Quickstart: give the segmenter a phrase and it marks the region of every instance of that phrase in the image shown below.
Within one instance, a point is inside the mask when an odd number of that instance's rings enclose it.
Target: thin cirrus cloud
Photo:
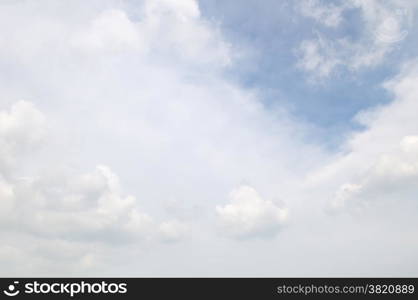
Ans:
[[[299,59],[297,66],[309,73],[311,78],[321,80],[334,74],[341,68],[351,71],[356,71],[377,66],[383,62],[385,57],[396,50],[397,46],[407,37],[412,24],[412,16],[417,7],[413,1],[357,1],[353,0],[337,4],[327,5],[323,2],[315,1],[306,1],[301,3],[300,8],[301,15],[314,19],[318,23],[333,28],[341,26],[344,13],[355,10],[359,11],[363,25],[361,33],[353,37],[349,31],[343,36],[339,35],[333,38],[329,38],[323,35],[320,29],[316,32],[316,38],[303,40],[296,50]]]
[[[300,6],[299,8],[302,15],[308,17],[312,18],[316,21],[330,27],[336,27],[343,21],[342,14],[345,8],[345,5],[336,5],[332,3],[330,4],[322,3],[316,0],[306,0],[300,2]]]
[[[245,47],[228,39],[217,22],[204,17],[197,1],[75,1],[68,3],[53,1],[1,3],[0,24],[4,31],[0,38],[1,93],[0,106],[0,206],[2,242],[0,246],[0,273],[7,275],[119,275],[146,276],[235,275],[244,276],[378,274],[380,261],[390,250],[402,258],[386,268],[385,274],[413,274],[417,262],[409,262],[418,244],[407,237],[413,232],[414,219],[402,218],[402,212],[412,213],[415,173],[417,123],[414,117],[416,92],[416,62],[410,63],[383,86],[394,96],[391,103],[359,112],[355,120],[364,127],[361,131],[351,133],[338,148],[331,150],[312,142],[315,127],[280,107],[265,106],[258,92],[235,82],[230,72],[239,61],[245,59]],[[320,78],[328,78],[340,65],[355,70],[381,63],[399,40],[387,37],[402,37],[406,25],[399,23],[389,6],[374,1],[324,5],[322,1],[305,1],[291,11],[302,20],[309,18],[332,31],[345,25],[346,11],[357,12],[365,23],[368,33],[385,30],[385,43],[375,36],[361,37],[359,41],[333,40],[321,32],[316,39],[300,40],[299,67]],[[389,244],[377,229],[380,225],[396,236],[400,243]],[[362,259],[371,248],[377,248],[370,259]],[[398,227],[390,227],[388,219],[399,220]],[[396,19],[395,23],[385,22],[388,16]]]

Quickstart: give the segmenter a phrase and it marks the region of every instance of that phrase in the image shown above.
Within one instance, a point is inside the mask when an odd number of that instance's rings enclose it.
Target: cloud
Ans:
[[[225,234],[240,238],[245,238],[257,236],[266,236],[275,235],[281,229],[287,218],[288,214],[287,209],[281,207],[269,200],[263,200],[255,189],[249,186],[241,186],[230,192],[230,203],[223,206],[216,206],[217,214]]]
[[[14,205],[14,201],[15,195],[13,190],[13,186],[6,182],[0,177],[0,198],[2,202],[2,206],[0,210],[0,215],[2,218],[6,218],[11,212],[13,209]]]
[[[124,195],[118,177],[106,165],[99,165],[91,172],[79,174],[67,167],[49,167],[39,174],[28,176],[15,174],[23,157],[37,157],[37,152],[48,146],[47,135],[48,122],[44,114],[28,101],[19,101],[11,105],[11,108],[0,111],[0,142],[2,152],[0,170],[0,229],[4,235],[25,235],[24,240],[34,239],[45,247],[42,251],[51,251],[48,245],[55,244],[66,245],[62,250],[71,253],[75,250],[74,259],[80,260],[79,268],[91,268],[97,265],[94,255],[84,252],[95,242],[106,244],[133,242],[160,236],[166,241],[177,241],[182,239],[188,227],[175,219],[159,224],[150,216],[139,209],[137,199],[130,195]],[[19,246],[7,245],[0,249],[1,259],[5,258],[21,260],[33,260],[40,254],[35,251],[30,254]],[[57,256],[45,257],[39,268],[50,264],[49,260]],[[70,269],[70,266],[63,262],[64,267]]]
[[[298,62],[298,67],[305,70],[309,72],[314,72],[318,78],[325,78],[329,76],[334,70],[338,66],[342,64],[342,60],[336,55],[336,51],[330,43],[325,39],[319,36],[317,40],[307,40],[303,41],[298,50],[298,52],[301,56]]]
[[[330,27],[337,27],[341,23],[342,19],[341,15],[345,8],[344,5],[338,6],[332,3],[330,4],[324,4],[316,0],[305,0],[300,3],[300,11],[303,16],[312,18],[316,21]]]
[[[25,101],[19,101],[11,106],[10,110],[0,110],[0,197],[1,203],[0,210],[0,214],[3,220],[7,220],[14,209],[16,205],[16,193],[14,185],[12,181],[13,176],[20,161],[25,154],[29,154],[40,144],[44,137],[45,131],[45,119],[42,113],[35,108],[33,104]]]
[[[17,163],[16,158],[25,153],[30,153],[31,150],[42,141],[45,133],[45,119],[41,112],[35,108],[33,104],[25,101],[19,101],[12,105],[9,111],[5,110],[0,111],[0,175],[7,176],[11,168]]]
[[[303,6],[301,12],[303,16],[311,17],[321,23],[327,23],[327,18],[323,14],[332,11],[336,21],[330,23],[335,28],[340,22],[342,12],[350,10],[359,13],[364,24],[363,33],[354,38],[346,34],[341,37],[333,38],[325,38],[321,33],[315,38],[302,41],[296,52],[299,58],[298,67],[310,73],[312,78],[325,78],[336,72],[341,68],[353,72],[376,66],[384,62],[385,57],[396,49],[396,45],[406,38],[413,21],[412,16],[417,7],[409,2],[395,1],[357,1],[353,0],[338,6],[333,5],[332,9],[323,4],[316,2],[308,2]]]
[[[0,205],[2,243],[0,247],[1,274],[21,276],[200,276],[357,275],[377,275],[384,257],[395,252],[401,259],[384,268],[385,274],[414,273],[417,243],[409,237],[415,235],[413,218],[391,218],[389,209],[375,221],[364,217],[354,221],[349,214],[329,216],[323,209],[338,193],[343,211],[357,205],[373,189],[367,178],[373,175],[372,169],[380,164],[375,158],[390,155],[407,164],[418,131],[416,119],[417,72],[412,63],[385,87],[394,95],[394,102],[360,114],[356,119],[366,130],[351,133],[341,151],[325,149],[312,143],[314,128],[282,109],[262,103],[257,91],[242,86],[230,78],[235,59],[235,47],[220,31],[218,24],[205,18],[196,1],[80,1],[67,2],[44,1],[39,4],[25,1],[0,4],[0,41],[1,97],[0,148]],[[302,43],[309,54],[301,67],[329,77],[364,46],[340,56],[340,45],[318,33],[318,40]],[[382,233],[381,226],[389,230],[398,243],[391,242]],[[399,201],[399,211],[414,214]],[[395,228],[386,220],[396,219],[402,226]],[[338,30],[346,23],[334,21],[340,25],[326,30]],[[402,175],[400,180],[406,182],[412,178]],[[272,199],[285,199],[285,205]],[[17,99],[26,99],[23,105]]]
[[[69,43],[74,47],[89,53],[106,52],[108,51],[117,53],[129,49],[138,50],[142,47],[146,47],[145,41],[141,41],[141,36],[136,24],[129,19],[125,12],[117,9],[111,9],[102,12],[90,22],[88,28],[73,35]]]
[[[112,243],[112,239],[122,240],[137,240],[147,234],[152,221],[151,217],[139,211],[136,205],[136,199],[132,196],[122,196],[118,178],[107,166],[97,166],[95,171],[78,176],[64,176],[60,178],[57,174],[52,178],[48,176],[33,180],[29,182],[23,182],[16,188],[19,205],[13,213],[16,223],[26,230],[42,236],[56,237],[68,240],[97,239]]]
[[[323,156],[321,148],[305,142],[311,126],[293,120],[289,114],[279,109],[268,109],[260,100],[257,92],[243,87],[232,81],[227,71],[234,62],[234,54],[216,24],[202,17],[196,1],[157,1],[127,2],[111,1],[106,5],[95,2],[78,1],[58,6],[55,2],[45,2],[39,6],[28,3],[2,5],[0,17],[1,28],[12,28],[0,39],[8,41],[0,51],[0,65],[5,66],[0,73],[0,77],[8,82],[1,90],[9,98],[0,102],[2,106],[24,96],[33,104],[18,106],[17,112],[31,111],[30,107],[42,107],[43,122],[34,111],[30,118],[11,111],[2,114],[4,120],[20,119],[22,130],[7,129],[0,139],[10,150],[10,158],[16,159],[14,152],[26,148],[15,142],[22,138],[30,150],[27,165],[20,160],[6,172],[2,168],[1,193],[4,203],[0,229],[4,237],[5,255],[15,253],[25,261],[35,261],[31,274],[65,274],[78,271],[60,255],[49,255],[57,243],[61,245],[82,268],[78,274],[95,274],[101,268],[114,273],[121,260],[136,257],[138,252],[159,253],[168,264],[176,253],[166,252],[167,242],[177,249],[193,239],[184,256],[200,247],[199,239],[220,239],[213,218],[217,205],[238,182],[248,181],[268,198],[287,197],[298,183],[300,173],[320,162],[303,153],[308,152],[317,157]],[[240,233],[234,220],[228,228],[233,231],[229,236],[274,236],[282,226],[284,209],[249,192],[230,205],[244,218],[252,208],[258,211]],[[164,204],[172,199],[180,201],[184,208],[164,210]],[[39,126],[47,127],[47,133],[37,149],[32,146],[42,135]],[[16,262],[1,271],[9,274],[21,270]],[[25,241],[41,245],[37,247],[24,248]]]
[[[331,204],[333,209],[343,210],[347,209],[353,211],[365,209],[376,204],[376,202],[393,202],[412,201],[417,193],[415,183],[418,178],[418,136],[405,136],[398,147],[391,153],[383,154],[379,156],[366,172],[358,175],[358,183],[353,183],[345,184],[339,188],[334,199]]]
[[[134,21],[124,10],[114,8],[102,11],[86,24],[87,28],[81,28],[76,31],[69,31],[70,46],[84,54],[97,55],[109,55],[133,53],[137,56],[154,57],[166,57],[164,63],[176,63],[189,64],[189,66],[199,66],[204,65],[208,68],[219,68],[229,64],[232,56],[229,46],[222,38],[218,29],[200,18],[200,12],[196,2],[192,0],[180,1],[146,1],[140,6],[140,17]],[[205,51],[207,55],[202,55]]]
[[[177,220],[169,220],[171,221],[166,221],[161,223],[159,226],[159,234],[161,239],[165,242],[174,242],[178,241],[182,239],[187,235],[189,231],[189,226],[184,223]]]
[[[152,223],[152,218],[138,210],[136,199],[132,196],[123,196],[121,190],[118,178],[107,166],[97,166],[93,172],[77,175],[54,171],[49,174],[43,174],[34,178],[16,178],[8,182],[0,181],[0,189],[2,204],[1,212],[3,217],[1,223],[3,229],[11,229],[46,237],[68,240],[98,239],[110,243],[113,239],[126,240],[137,240],[146,235]]]

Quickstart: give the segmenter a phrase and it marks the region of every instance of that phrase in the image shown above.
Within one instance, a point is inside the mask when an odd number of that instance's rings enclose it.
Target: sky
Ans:
[[[417,2],[413,0],[286,1],[226,0],[97,0],[54,1],[3,0],[0,7],[0,276],[176,276],[232,276],[243,277],[266,276],[418,276],[418,103]]]

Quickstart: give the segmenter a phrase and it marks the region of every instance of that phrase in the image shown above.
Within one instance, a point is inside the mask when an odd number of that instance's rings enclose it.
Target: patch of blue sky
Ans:
[[[345,38],[351,41],[364,39],[364,24],[358,9],[348,9],[343,12],[342,20],[337,28],[324,26],[312,19],[302,16],[295,6],[296,1],[252,0],[243,0],[238,7],[236,0],[200,0],[200,9],[205,17],[218,23],[228,40],[251,49],[250,54],[231,70],[231,75],[245,86],[258,90],[266,106],[279,105],[288,109],[296,119],[300,119],[318,127],[318,136],[314,137],[329,146],[334,147],[344,140],[345,135],[354,130],[362,130],[361,126],[353,122],[353,117],[360,111],[389,102],[391,97],[382,86],[383,82],[398,72],[399,60],[404,60],[413,55],[408,46],[414,43],[416,39],[411,39],[411,31],[403,46],[397,45],[381,64],[353,71],[339,65],[330,76],[318,83],[310,82],[308,74],[297,67],[297,49],[303,40],[315,39],[319,35],[325,36],[329,39]]]

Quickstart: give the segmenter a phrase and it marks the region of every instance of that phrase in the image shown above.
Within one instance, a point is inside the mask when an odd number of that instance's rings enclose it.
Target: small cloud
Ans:
[[[237,188],[230,193],[230,203],[223,206],[217,206],[216,211],[224,233],[230,236],[238,238],[244,238],[262,236],[274,236],[280,230],[287,219],[288,213],[287,209],[278,206],[271,201],[262,199],[258,193],[254,188],[245,185]]]
[[[312,18],[316,21],[321,23],[326,26],[331,27],[337,27],[341,23],[342,19],[341,15],[345,8],[344,6],[339,6],[332,4],[325,4],[320,2],[316,0],[305,0],[300,3],[300,11],[303,16]]]
[[[320,78],[326,78],[334,71],[336,67],[342,64],[342,62],[338,56],[336,51],[333,47],[332,43],[323,38],[319,36],[317,39],[307,40],[303,41],[298,50],[297,53],[299,56],[299,60],[297,66],[302,69],[315,74],[315,77]]]
[[[189,229],[187,225],[177,220],[173,220],[169,221],[166,221],[160,224],[158,231],[160,237],[162,241],[167,242],[176,242],[183,239],[185,236],[189,231]]]

